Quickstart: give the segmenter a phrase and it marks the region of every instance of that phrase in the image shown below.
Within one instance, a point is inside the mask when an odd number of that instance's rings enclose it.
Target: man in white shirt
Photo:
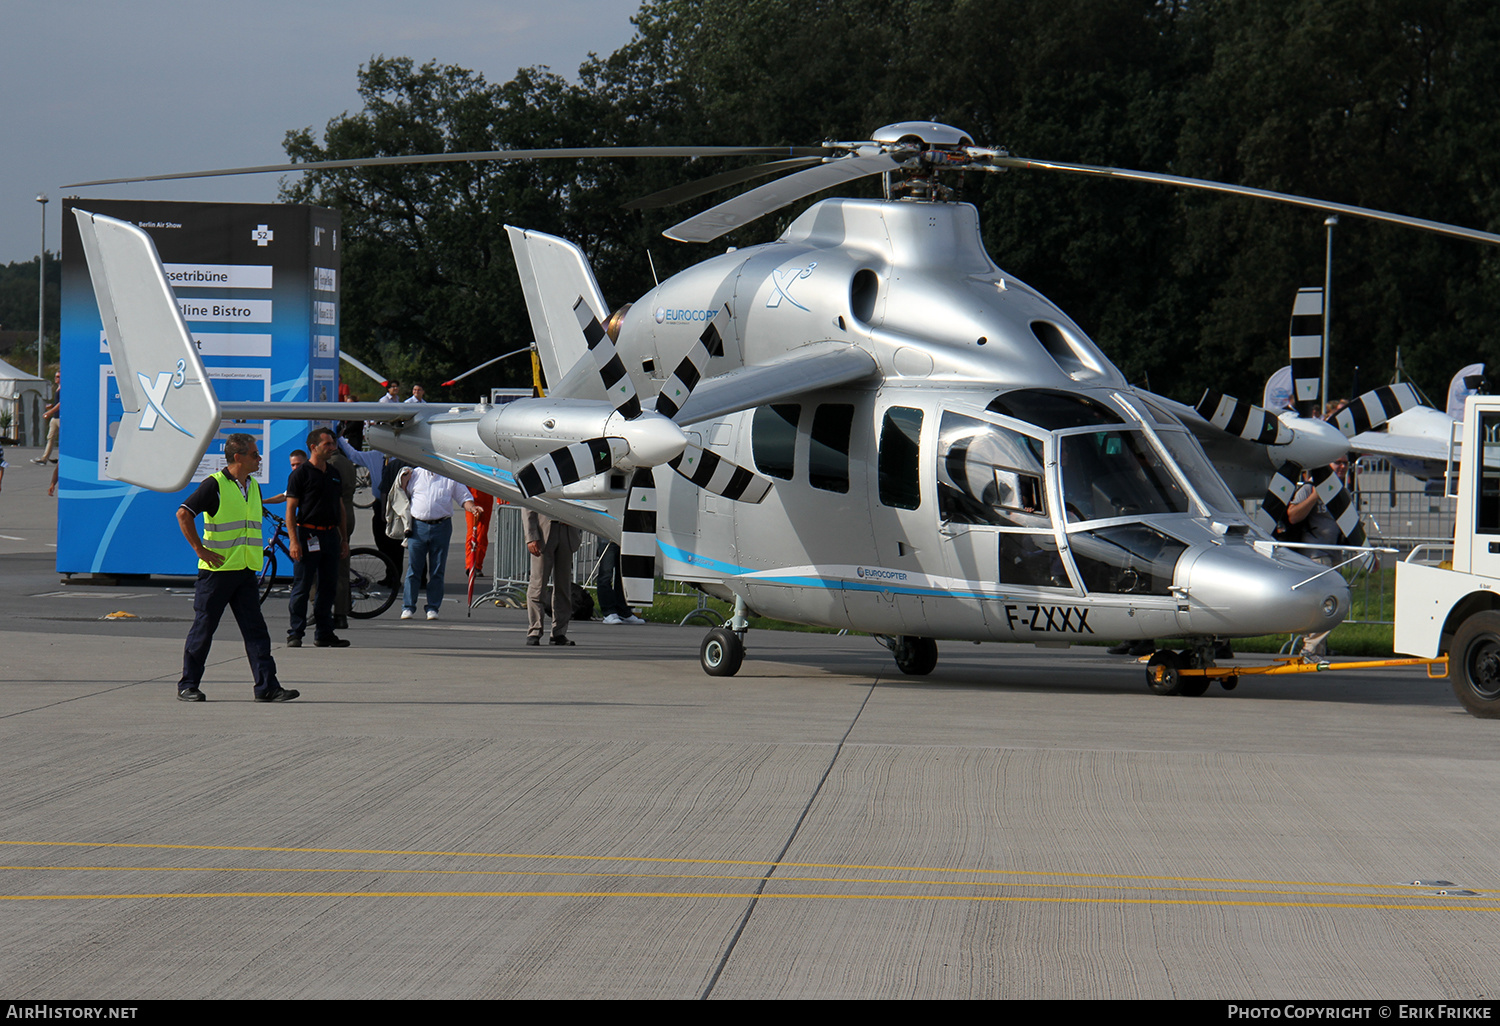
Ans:
[[[411,394],[403,402],[410,403],[426,403],[424,387],[419,384],[414,384],[411,390]]]
[[[454,505],[461,505],[467,512],[477,508],[466,487],[424,468],[413,468],[403,473],[397,484],[411,499],[413,533],[407,542],[408,563],[404,586],[402,619],[411,619],[415,615],[418,587],[423,567],[427,572],[427,602],[425,608],[426,620],[437,620],[443,599],[445,571],[452,531],[452,511]]]

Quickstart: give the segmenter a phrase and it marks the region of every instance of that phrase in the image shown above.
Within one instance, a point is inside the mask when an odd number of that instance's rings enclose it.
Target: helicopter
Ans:
[[[729,677],[742,667],[750,614],[874,634],[907,675],[931,673],[940,641],[1017,641],[1059,647],[1092,639],[1188,638],[1184,651],[1158,650],[1148,660],[1148,685],[1159,694],[1201,695],[1210,679],[1177,672],[1211,665],[1217,639],[1328,630],[1349,612],[1349,589],[1340,575],[1275,542],[1248,517],[1236,494],[1263,490],[1271,466],[1323,467],[1350,447],[1345,433],[1311,414],[1270,412],[1222,395],[1189,407],[1132,385],[1073,320],[1033,288],[1003,272],[982,247],[977,211],[945,184],[951,172],[1024,169],[1078,173],[1237,193],[1500,244],[1499,235],[1399,215],[1179,176],[1026,159],[976,145],[964,131],[930,121],[883,126],[867,140],[803,148],[674,147],[441,154],[438,160],[777,153],[780,159],[645,198],[639,206],[679,201],[758,176],[790,172],[668,228],[666,237],[703,244],[805,196],[869,175],[882,175],[882,198],[818,200],[773,241],[712,255],[617,309],[608,305],[581,248],[562,238],[507,226],[549,392],[499,405],[228,403],[215,396],[144,230],[75,209],[125,409],[108,474],[148,489],[181,489],[224,419],[367,419],[369,446],[619,542],[628,602],[648,605],[656,576],[687,583],[734,605],[732,618],[703,637],[699,660],[706,674]],[[194,172],[206,175],[420,162],[415,156]]]

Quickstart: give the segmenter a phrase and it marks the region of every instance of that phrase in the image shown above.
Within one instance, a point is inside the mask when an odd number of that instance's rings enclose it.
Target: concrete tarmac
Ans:
[[[199,706],[173,700],[192,599],[186,579],[126,589],[62,583],[54,569],[55,516],[33,450],[10,449],[0,514],[0,990],[7,999],[563,997],[872,997],[1493,999],[1500,990],[1500,781],[1496,724],[1465,715],[1444,683],[1413,669],[1255,679],[1193,699],[1151,696],[1141,666],[1098,649],[944,644],[932,676],[907,679],[870,638],[755,631],[740,675],[710,679],[696,665],[702,628],[575,625],[576,649],[523,649],[524,611],[487,608],[466,616],[456,578],[439,621],[352,621],[349,650],[275,649],[283,684],[304,692],[293,704],[256,705],[233,619],[220,627]],[[282,636],[284,604],[266,603],[273,639]]]

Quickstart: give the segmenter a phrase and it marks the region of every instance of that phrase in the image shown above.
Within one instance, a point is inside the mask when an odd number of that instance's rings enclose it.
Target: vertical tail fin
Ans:
[[[580,327],[588,319],[573,315],[580,302],[602,324],[610,312],[584,252],[572,242],[543,233],[506,225],[550,395],[564,395],[572,398],[607,399],[589,356],[590,348]]]
[[[156,491],[176,491],[188,484],[221,423],[219,403],[177,305],[153,242],[144,231],[126,222],[74,208],[114,368],[124,412],[104,473],[113,478]]]

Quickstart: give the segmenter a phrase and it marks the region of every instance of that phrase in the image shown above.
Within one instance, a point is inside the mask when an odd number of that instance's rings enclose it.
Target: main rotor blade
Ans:
[[[899,154],[878,153],[862,156],[843,158],[795,173],[742,194],[679,223],[663,232],[664,237],[683,242],[707,242],[804,197],[845,182],[899,168],[910,153]]]
[[[820,162],[820,157],[797,157],[750,166],[724,172],[638,198],[622,205],[622,209],[656,209],[679,204],[740,183]]]
[[[803,158],[821,157],[836,151],[823,147],[660,146],[656,147],[594,147],[518,150],[499,150],[375,157],[256,166],[98,180],[65,185],[61,188],[77,188],[104,185],[266,173],[292,173],[309,171],[472,161],[506,161],[548,159],[576,159],[600,157],[636,158],[645,157],[697,157],[759,155],[779,155]]]
[[[993,166],[1023,169],[1057,171],[1156,183],[1263,199],[1390,223],[1465,239],[1500,245],[1500,235],[1454,225],[1366,208],[1244,186],[1231,185],[1207,180],[1133,170],[1010,157],[995,156],[987,160]]]

